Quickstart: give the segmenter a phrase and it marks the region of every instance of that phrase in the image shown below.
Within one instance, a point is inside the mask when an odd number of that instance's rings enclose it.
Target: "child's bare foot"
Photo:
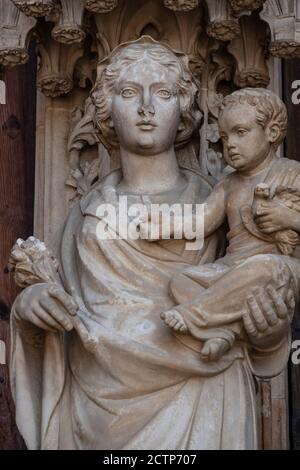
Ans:
[[[230,346],[229,342],[224,339],[220,338],[213,338],[215,339],[210,339],[206,341],[201,351],[201,356],[204,361],[216,361],[222,357],[230,348]]]
[[[165,312],[162,312],[160,316],[167,326],[168,326],[172,329],[177,332],[184,333],[182,334],[187,333],[188,329],[183,318],[179,312],[178,313],[175,309],[173,310],[169,310]]]

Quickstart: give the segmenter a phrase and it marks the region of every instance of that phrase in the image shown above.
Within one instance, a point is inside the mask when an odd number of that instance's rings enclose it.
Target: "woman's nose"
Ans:
[[[151,103],[149,104],[143,104],[138,108],[138,112],[139,114],[144,116],[145,117],[153,116],[155,115],[155,111],[154,107]]]
[[[140,115],[144,115],[146,117],[152,116],[155,114],[155,110],[152,101],[151,91],[149,89],[145,89],[141,98],[141,102],[139,107],[138,112]]]

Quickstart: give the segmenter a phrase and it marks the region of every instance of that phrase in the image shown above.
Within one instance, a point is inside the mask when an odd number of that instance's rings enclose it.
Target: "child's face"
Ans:
[[[256,111],[255,107],[247,104],[239,104],[226,107],[219,119],[219,131],[222,139],[224,150],[224,158],[227,164],[239,171],[249,171],[255,168],[266,159],[270,151],[271,147],[267,130],[256,122]]]

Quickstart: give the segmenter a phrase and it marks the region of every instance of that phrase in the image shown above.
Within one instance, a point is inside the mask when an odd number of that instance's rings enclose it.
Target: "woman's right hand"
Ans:
[[[75,316],[78,308],[73,298],[60,287],[54,284],[46,283],[41,283],[30,286],[20,293],[15,302],[15,317],[17,321],[27,321],[44,330],[55,332],[64,330],[69,331],[73,329],[72,316]]]

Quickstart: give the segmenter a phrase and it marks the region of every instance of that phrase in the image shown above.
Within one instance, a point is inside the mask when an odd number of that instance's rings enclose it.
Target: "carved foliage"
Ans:
[[[73,87],[73,76],[75,64],[83,54],[83,49],[77,45],[65,45],[49,39],[49,37],[41,36],[38,49],[41,60],[37,78],[37,87],[47,96],[53,98],[67,93],[71,91]]]
[[[28,16],[39,17],[47,16],[59,10],[59,6],[56,0],[12,0],[16,7]]]
[[[290,41],[284,41],[280,40],[282,41],[275,41],[271,43],[269,49],[271,54],[276,57],[284,59],[300,58],[300,44],[299,42],[288,40]]]
[[[188,11],[192,10],[198,6],[199,4],[199,0],[164,0],[164,6],[168,8],[175,11]]]
[[[257,9],[261,8],[266,1],[267,0],[228,0],[231,6],[235,13],[250,12]]]
[[[28,17],[18,10],[10,0],[2,0],[0,4],[0,64],[7,66],[13,66],[26,63],[28,59],[27,47],[29,42],[30,34],[36,23],[36,19]]]
[[[209,36],[222,41],[227,41],[231,40],[236,36],[240,34],[240,28],[238,19],[231,14],[231,10],[229,4],[224,0],[207,0],[207,5],[209,13],[209,23],[207,27],[207,33]]]
[[[266,21],[269,25],[271,33],[271,42],[269,48],[272,55],[281,58],[291,58],[300,57],[300,9],[298,0],[281,0],[280,2],[277,0],[269,0],[265,5],[260,15],[262,19]]]
[[[99,13],[105,13],[113,10],[118,4],[118,0],[86,0],[85,8],[90,11],[92,12]]]
[[[53,28],[52,33],[52,37],[57,41],[63,43],[69,44],[76,43],[80,43],[87,36],[82,28],[82,24],[84,11],[84,0],[78,0],[76,3],[72,0],[61,0],[62,10],[58,24]]]
[[[228,47],[228,51],[233,55],[236,60],[236,67],[234,79],[235,84],[240,87],[244,87],[248,86],[253,87],[264,87],[268,85],[270,79],[267,65],[265,52],[266,48],[266,39],[267,35],[266,31],[266,27],[264,23],[260,21],[258,17],[252,16],[250,17],[244,16],[240,19],[241,29],[241,35],[233,40]]]

